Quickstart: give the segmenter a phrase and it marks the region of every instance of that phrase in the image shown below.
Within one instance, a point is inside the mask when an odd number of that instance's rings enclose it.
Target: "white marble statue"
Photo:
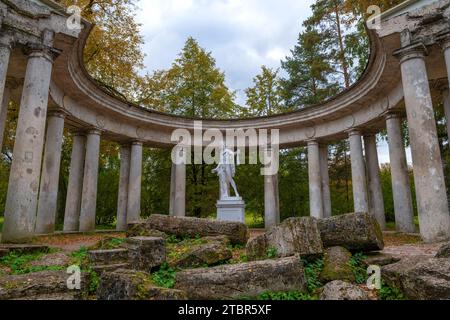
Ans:
[[[220,200],[230,199],[230,184],[234,191],[236,199],[240,197],[237,188],[234,178],[236,170],[235,161],[235,157],[236,153],[229,149],[224,145],[221,150],[220,159],[218,166],[212,171],[219,176],[220,188]]]

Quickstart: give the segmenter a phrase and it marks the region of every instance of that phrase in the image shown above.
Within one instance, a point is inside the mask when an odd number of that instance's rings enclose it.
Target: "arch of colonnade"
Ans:
[[[318,218],[331,216],[331,208],[327,162],[327,144],[342,139],[349,139],[350,145],[355,212],[373,212],[383,228],[385,224],[375,133],[387,128],[393,181],[393,191],[397,229],[403,232],[414,232],[413,211],[404,145],[401,133],[401,119],[406,116],[410,134],[421,234],[426,242],[450,238],[450,218],[432,101],[443,98],[446,111],[450,117],[449,71],[450,67],[450,0],[410,0],[382,15],[380,28],[369,32],[371,48],[370,60],[362,78],[352,87],[326,102],[294,112],[270,117],[234,120],[190,119],[156,112],[133,105],[108,94],[88,75],[83,64],[83,49],[92,26],[83,20],[83,30],[67,29],[67,15],[59,5],[49,0],[0,0],[0,96],[2,103],[0,115],[0,130],[3,134],[9,100],[21,101],[7,197],[2,242],[24,242],[36,233],[52,233],[54,229],[63,129],[68,127],[74,136],[64,226],[65,231],[95,231],[95,216],[100,138],[122,143],[117,228],[123,230],[128,222],[139,218],[143,146],[172,147],[171,134],[176,129],[193,130],[195,121],[202,120],[203,129],[277,129],[280,133],[280,147],[308,146],[311,215]],[[170,212],[174,215],[185,215],[185,165],[174,165],[172,169]],[[265,207],[267,228],[279,222],[277,176],[265,176]]]

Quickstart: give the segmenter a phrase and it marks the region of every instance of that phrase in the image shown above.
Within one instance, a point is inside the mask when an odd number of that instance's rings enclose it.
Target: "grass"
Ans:
[[[247,213],[245,216],[245,224],[251,229],[257,229],[264,228],[265,226],[263,217],[260,215],[259,215],[252,213]]]
[[[9,253],[5,256],[0,259],[0,265],[9,269],[9,273],[13,275],[19,275],[43,271],[56,271],[63,270],[65,266],[32,266],[31,262],[35,261],[41,258],[46,255],[55,252],[51,250],[46,251],[38,252],[30,254],[24,254],[19,251],[13,251]]]

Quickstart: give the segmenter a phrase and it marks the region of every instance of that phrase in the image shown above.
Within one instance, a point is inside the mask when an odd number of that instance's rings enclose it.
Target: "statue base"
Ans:
[[[245,202],[239,197],[230,197],[217,201],[217,220],[221,221],[225,221],[240,222],[245,223]]]

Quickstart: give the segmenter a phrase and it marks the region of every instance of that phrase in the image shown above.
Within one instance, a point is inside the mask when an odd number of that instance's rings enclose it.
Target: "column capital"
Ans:
[[[376,136],[378,133],[378,131],[372,130],[367,130],[369,131],[365,131],[363,135],[364,138],[376,137]]]
[[[58,56],[62,52],[59,50],[42,44],[32,43],[24,47],[23,52],[24,54],[28,56],[28,59],[35,58],[44,58],[48,60],[51,64]]]
[[[86,134],[89,135],[96,135],[101,136],[102,132],[103,131],[97,128],[89,128],[86,130]]]
[[[310,146],[317,146],[315,145],[319,146],[319,141],[316,139],[308,139],[310,140],[306,140],[307,145]]]
[[[47,117],[56,117],[64,119],[68,116],[68,112],[66,110],[59,108],[55,109],[50,109],[47,114]]]
[[[404,114],[400,111],[395,111],[391,110],[385,114],[385,118],[386,120],[393,119],[400,119],[404,118]]]
[[[136,146],[143,146],[143,141],[139,140],[132,140],[129,144],[133,146],[133,145]]]
[[[3,34],[0,34],[0,48],[6,48],[10,50],[10,51],[14,48],[15,42],[15,40],[13,36],[9,34],[5,33],[1,33]]]
[[[86,131],[83,129],[77,128],[75,129],[70,129],[69,132],[72,136],[80,136],[85,137],[86,135]]]
[[[357,135],[362,136],[362,133],[360,129],[358,128],[352,128],[346,131],[350,138],[350,136],[352,136]]]
[[[444,52],[445,51],[448,49],[450,49],[450,28],[439,33],[438,34],[436,37],[436,41],[438,42]]]
[[[428,55],[428,50],[425,45],[421,42],[416,42],[409,45],[408,45],[396,50],[393,55],[399,59],[401,64],[409,60],[414,59],[422,59],[426,56]]]

